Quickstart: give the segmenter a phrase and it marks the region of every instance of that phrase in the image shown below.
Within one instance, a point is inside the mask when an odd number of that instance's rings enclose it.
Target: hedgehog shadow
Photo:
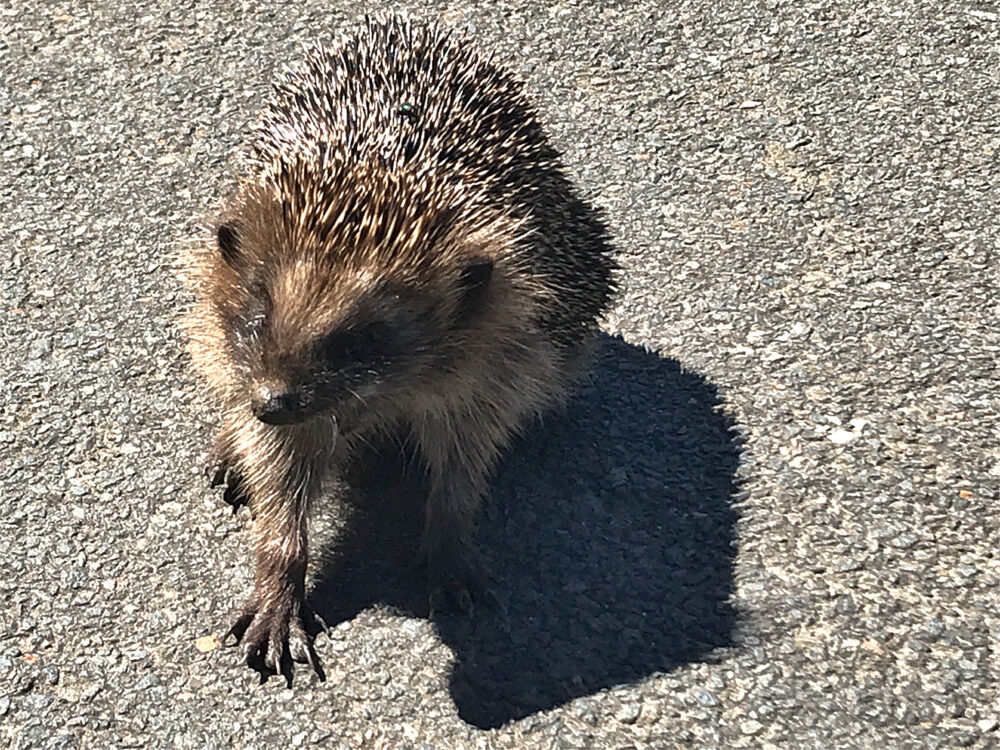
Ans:
[[[591,376],[568,405],[517,441],[501,466],[479,523],[478,540],[495,601],[472,616],[436,615],[436,630],[457,655],[449,686],[460,716],[475,727],[492,728],[596,691],[707,658],[730,642],[736,616],[731,606],[736,515],[732,505],[740,450],[728,419],[719,412],[717,390],[697,374],[683,371],[677,362],[602,335]],[[341,534],[336,550],[321,571],[309,601],[330,624],[348,619],[375,601],[411,614],[426,616],[426,587],[415,557],[420,528],[419,505],[401,499],[413,495],[414,472],[390,471],[384,454],[370,477],[353,480],[366,501]]]

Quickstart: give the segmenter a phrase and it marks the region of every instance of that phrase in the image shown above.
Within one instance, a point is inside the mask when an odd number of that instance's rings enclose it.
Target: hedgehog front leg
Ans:
[[[430,488],[425,511],[422,549],[427,561],[431,613],[444,608],[455,607],[467,613],[472,611],[472,594],[480,583],[472,545],[472,539],[477,511],[487,490],[489,477],[502,447],[510,439],[505,432],[492,436],[484,435],[482,430],[456,430],[456,422],[452,420],[432,420],[422,424],[418,432],[418,441],[430,475]]]
[[[319,489],[320,479],[315,463],[301,460],[301,453],[275,430],[264,427],[253,444],[238,447],[236,462],[253,511],[256,554],[256,571],[253,595],[240,610],[226,637],[232,634],[242,649],[242,656],[248,665],[265,675],[267,670],[284,675],[291,685],[291,661],[309,663],[322,681],[325,676],[314,652],[306,626],[313,616],[305,603],[305,577],[307,562],[307,514],[312,499]]]

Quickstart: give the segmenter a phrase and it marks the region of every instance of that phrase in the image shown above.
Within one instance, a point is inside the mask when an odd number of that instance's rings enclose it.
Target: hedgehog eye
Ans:
[[[320,344],[320,348],[323,359],[330,365],[336,368],[347,362],[351,357],[352,344],[350,336],[341,331],[335,331],[324,338]]]
[[[369,334],[367,325],[364,329],[357,330],[351,329],[335,331],[323,339],[321,346],[324,358],[329,365],[339,368],[369,358],[373,352],[374,337]]]
[[[357,328],[333,331],[321,341],[321,349],[324,360],[331,366],[338,369],[354,364],[373,364],[384,357],[391,332],[389,325],[381,321],[376,321]]]
[[[220,252],[223,258],[228,265],[233,267],[238,257],[238,236],[234,228],[224,224],[219,226],[217,233],[217,241]]]
[[[459,276],[456,286],[458,293],[458,317],[460,321],[464,320],[480,311],[485,301],[486,291],[493,272],[493,261],[489,259],[475,259],[464,268]]]

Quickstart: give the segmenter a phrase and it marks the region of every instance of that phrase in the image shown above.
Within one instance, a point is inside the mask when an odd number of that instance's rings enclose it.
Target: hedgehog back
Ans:
[[[524,222],[532,237],[522,260],[554,290],[560,303],[547,310],[540,323],[558,341],[574,346],[606,309],[613,291],[612,262],[605,227],[592,208],[579,199],[560,167],[559,156],[542,131],[522,83],[468,41],[436,26],[423,26],[392,16],[369,19],[359,34],[334,46],[314,49],[302,65],[286,73],[263,110],[248,145],[248,156],[257,174],[279,174],[291,164],[307,162],[320,172],[336,174],[363,166],[366,171],[439,185],[449,184],[453,196],[467,196],[470,203],[485,199],[498,211]]]

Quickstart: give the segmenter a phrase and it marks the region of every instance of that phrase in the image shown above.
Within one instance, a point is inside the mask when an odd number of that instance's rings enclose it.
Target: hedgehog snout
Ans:
[[[311,415],[304,409],[301,397],[295,390],[275,384],[262,384],[257,386],[252,395],[250,406],[252,413],[262,422],[273,425],[289,425],[299,423],[308,419]]]

